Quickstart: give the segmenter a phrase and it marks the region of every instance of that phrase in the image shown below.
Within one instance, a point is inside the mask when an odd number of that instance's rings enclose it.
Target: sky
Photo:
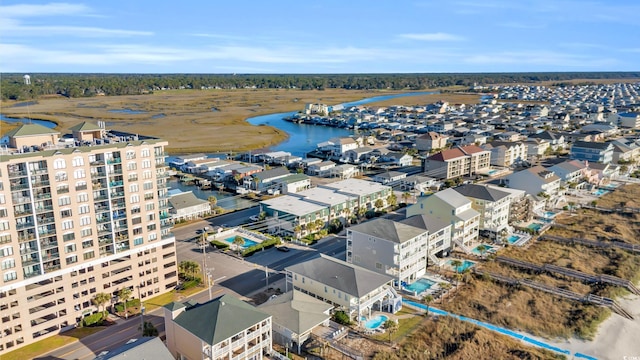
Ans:
[[[119,0],[71,2],[25,1],[0,0],[0,72],[149,73],[424,73],[586,71],[640,71],[640,1],[634,0],[442,0],[438,1],[370,0],[181,0]]]

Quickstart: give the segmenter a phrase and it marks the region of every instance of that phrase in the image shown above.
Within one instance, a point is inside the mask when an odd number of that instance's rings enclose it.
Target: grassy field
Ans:
[[[5,354],[0,357],[3,360],[18,360],[33,359],[50,351],[77,341],[82,338],[100,331],[104,329],[104,327],[89,327],[87,328],[77,328],[56,336],[51,337],[31,344],[14,351]]]
[[[134,133],[145,134],[162,138],[170,142],[169,151],[176,153],[211,152],[220,151],[239,151],[260,148],[272,145],[286,139],[287,134],[270,126],[253,126],[244,121],[248,118],[259,115],[303,110],[306,103],[315,102],[334,104],[393,93],[378,91],[360,91],[331,89],[323,91],[280,90],[194,90],[164,91],[149,95],[82,98],[69,99],[65,98],[41,99],[34,106],[13,108],[6,102],[2,104],[2,111],[4,115],[16,117],[29,116],[35,118],[55,121],[59,125],[57,129],[64,132],[70,127],[82,121],[105,121],[108,127]],[[114,112],[125,109],[143,112],[138,114]]]
[[[432,319],[425,320],[417,331],[401,343],[398,350],[379,352],[374,356],[374,360],[417,359],[441,359],[462,360],[483,358],[479,354],[483,354],[484,358],[505,359],[562,359],[566,357],[543,350],[527,346],[517,341],[502,335],[498,335],[490,331],[450,317],[440,317],[436,320]]]
[[[4,136],[6,133],[18,127],[19,125],[19,123],[9,123],[4,121],[0,121],[0,137]]]

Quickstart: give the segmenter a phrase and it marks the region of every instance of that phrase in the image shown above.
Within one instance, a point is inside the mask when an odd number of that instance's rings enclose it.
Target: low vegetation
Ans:
[[[445,359],[457,360],[478,359],[481,354],[487,358],[506,359],[561,359],[565,357],[547,351],[527,346],[506,336],[498,335],[490,331],[450,317],[440,317],[435,320],[424,321],[422,326],[404,341],[400,345],[399,350],[378,352],[372,359],[379,360],[412,359]]]

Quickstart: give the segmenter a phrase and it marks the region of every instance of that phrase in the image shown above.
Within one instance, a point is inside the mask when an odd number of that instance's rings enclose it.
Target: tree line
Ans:
[[[14,73],[0,74],[0,86],[2,100],[29,100],[48,95],[60,95],[72,98],[84,97],[146,94],[165,89],[239,89],[243,88],[272,89],[282,88],[308,90],[341,89],[371,90],[376,89],[405,90],[424,90],[458,85],[463,86],[512,83],[533,83],[541,81],[556,81],[560,86],[563,81],[578,79],[590,80],[601,79],[640,79],[640,72],[549,72],[547,73],[463,73],[419,74],[192,74],[79,74],[45,73],[29,74],[31,78],[31,85],[24,85],[23,74]]]

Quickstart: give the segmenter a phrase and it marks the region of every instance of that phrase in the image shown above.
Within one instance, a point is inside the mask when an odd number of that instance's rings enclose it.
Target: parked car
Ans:
[[[250,220],[255,222],[258,221],[259,221],[259,217],[258,215],[254,215],[249,217]]]
[[[281,246],[277,247],[277,250],[280,251],[284,252],[288,252],[291,250],[286,246]]]

